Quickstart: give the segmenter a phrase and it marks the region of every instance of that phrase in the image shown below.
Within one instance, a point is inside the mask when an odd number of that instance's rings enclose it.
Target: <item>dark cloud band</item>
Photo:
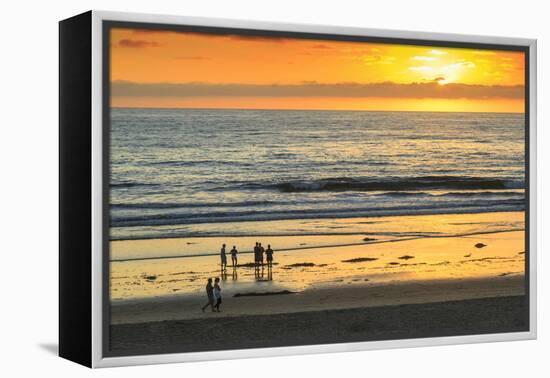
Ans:
[[[524,87],[520,85],[511,86],[462,84],[452,83],[441,85],[436,82],[416,83],[404,84],[389,82],[361,84],[357,83],[343,83],[325,84],[314,82],[284,85],[276,84],[269,85],[255,84],[221,84],[199,83],[140,83],[124,81],[114,81],[111,86],[111,92],[113,96],[124,97],[344,97],[353,98],[376,97],[399,98],[431,98],[454,99],[464,98],[471,99],[497,98],[520,99],[524,97]]]

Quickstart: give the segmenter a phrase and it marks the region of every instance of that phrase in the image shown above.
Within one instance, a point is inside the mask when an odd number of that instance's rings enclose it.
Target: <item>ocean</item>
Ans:
[[[243,229],[231,226],[238,222],[288,220],[313,220],[425,214],[476,213],[525,210],[525,127],[523,114],[329,111],[154,109],[111,109],[110,180],[110,219],[111,240],[207,236],[240,233],[248,235],[255,233],[253,225]],[[295,235],[312,233],[309,228],[285,230]]]

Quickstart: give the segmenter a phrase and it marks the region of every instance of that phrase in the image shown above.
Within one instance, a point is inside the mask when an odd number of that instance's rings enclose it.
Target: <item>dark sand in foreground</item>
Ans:
[[[115,325],[111,326],[111,355],[148,354],[288,346],[431,337],[528,331],[528,303],[526,297],[522,295],[468,300],[349,309],[330,310],[268,315],[228,316],[219,318],[178,320]]]

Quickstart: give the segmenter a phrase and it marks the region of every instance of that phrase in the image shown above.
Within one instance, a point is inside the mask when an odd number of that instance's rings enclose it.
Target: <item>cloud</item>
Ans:
[[[499,71],[486,71],[482,74],[486,77],[489,77],[494,79],[499,80],[503,78],[503,73]]]
[[[235,34],[227,34],[224,36],[226,36],[234,40],[246,41],[259,42],[284,43],[287,42],[288,38],[286,38],[275,36],[263,36],[257,35]],[[204,36],[204,34],[200,35]]]
[[[117,46],[119,47],[130,48],[142,48],[153,47],[157,47],[161,46],[160,44],[156,42],[143,40],[129,39],[123,39],[118,42]]]
[[[491,51],[488,51],[481,50],[477,51],[473,51],[473,54],[478,55],[486,56],[491,55],[495,55],[495,52]]]
[[[190,30],[176,30],[134,29],[133,33],[137,35],[167,34],[179,34],[190,35],[209,38],[213,36],[218,37],[225,37],[230,39],[243,41],[262,42],[283,43],[289,40],[289,38],[278,36],[243,34],[228,33],[223,31],[209,30],[201,31],[201,32]]]
[[[414,56],[410,58],[411,60],[420,61],[434,61],[438,59],[439,58],[434,57],[420,56]]]
[[[408,68],[410,69],[408,70],[424,72],[431,71],[433,70],[433,68],[429,66],[413,66]]]
[[[116,81],[111,84],[112,95],[123,97],[332,97],[355,98],[380,97],[391,98],[440,98],[449,99],[468,98],[473,99],[498,98],[521,99],[524,95],[524,87],[519,85],[514,86],[488,85],[477,85],[452,83],[441,85],[436,81],[403,84],[391,82],[370,83],[364,84],[351,82],[326,84],[315,82],[304,82],[297,84],[221,84],[196,82],[175,84],[171,83],[140,83],[124,81]]]
[[[466,68],[474,68],[476,67],[475,63],[474,63],[463,59],[443,67],[441,68],[445,70],[447,69]]]
[[[511,70],[517,67],[513,64],[509,63],[500,63],[499,66],[506,70]]]
[[[325,44],[315,44],[317,45],[313,45],[312,48],[319,49],[331,49],[331,47]]]
[[[180,60],[210,60],[211,58],[203,56],[176,56],[175,59]]]
[[[134,29],[132,30],[133,34],[143,35],[150,34],[158,34],[173,33],[175,32],[170,30],[154,29]]]
[[[385,65],[389,64],[393,64],[396,60],[396,58],[392,56],[378,55],[368,55],[361,58],[366,65],[381,64]]]

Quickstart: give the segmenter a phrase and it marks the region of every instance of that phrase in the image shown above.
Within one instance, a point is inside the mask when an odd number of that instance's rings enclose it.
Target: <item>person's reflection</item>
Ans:
[[[227,279],[227,271],[223,269],[222,269],[221,273],[221,277],[222,281],[226,281]]]
[[[232,278],[233,280],[237,280],[238,278],[237,269],[235,265],[232,270]]]
[[[267,279],[268,281],[272,281],[273,279],[273,271],[272,266],[268,265],[267,274]]]
[[[264,276],[264,268],[263,263],[259,269],[255,271],[255,275],[257,280],[262,280]]]

